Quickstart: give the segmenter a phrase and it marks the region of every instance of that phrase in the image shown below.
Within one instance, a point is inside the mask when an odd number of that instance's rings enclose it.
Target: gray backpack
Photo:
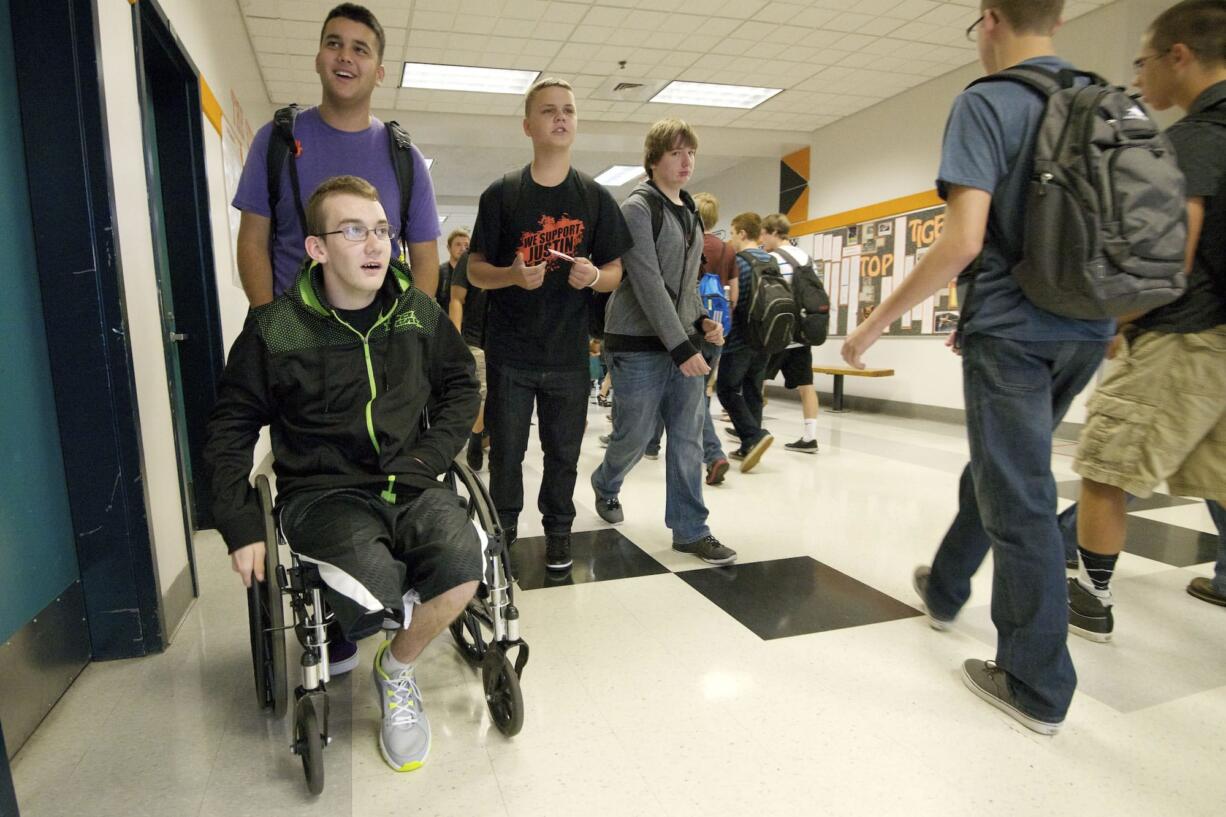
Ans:
[[[1012,271],[1027,299],[1047,311],[1070,318],[1103,319],[1160,306],[1178,298],[1186,287],[1185,258],[1187,226],[1185,184],[1171,145],[1141,103],[1095,74],[1066,70],[1055,72],[1021,64],[972,83],[1014,81],[1033,89],[1047,100],[1035,151],[1035,163],[1027,200],[1023,258]],[[1077,83],[1078,76],[1090,79],[1088,84]]]

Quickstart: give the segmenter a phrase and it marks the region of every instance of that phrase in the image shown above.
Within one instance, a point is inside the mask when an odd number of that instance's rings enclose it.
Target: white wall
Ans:
[[[705,192],[715,195],[719,204],[719,220],[715,228],[727,231],[732,218],[742,212],[752,211],[763,215],[777,211],[779,202],[779,159],[754,158],[746,160],[730,169],[711,177],[704,178],[696,174],[697,179],[689,188],[692,193]],[[701,152],[698,158],[698,168],[701,172]]]
[[[98,0],[100,64],[105,101],[118,236],[129,337],[135,368],[136,391],[142,439],[142,468],[150,530],[161,589],[164,594],[187,566],[187,551],[159,309],[141,131],[132,19],[133,7],[127,0]],[[271,112],[236,2],[201,3],[196,0],[161,0],[161,5],[188,54],[228,112],[232,87],[249,116],[262,122]],[[203,122],[214,249],[218,269],[218,290],[227,342],[238,332],[246,311],[246,301],[231,283],[230,253],[219,136],[210,123]],[[202,558],[217,558],[219,554],[201,554]]]
[[[964,86],[983,73],[977,64],[934,79],[903,94],[815,132],[811,147],[810,218],[819,218],[934,188],[945,121],[952,100]],[[962,409],[960,368],[956,359],[944,346],[944,338],[884,338],[865,357],[869,366],[896,369],[896,376],[884,379],[846,378],[846,394]],[[1071,62],[1122,84],[1132,80],[1130,64],[1138,52],[1138,42],[1149,22],[1170,4],[1164,0],[1122,0],[1071,21],[1057,33],[1057,50]],[[814,350],[814,364],[841,365],[839,337]],[[1083,422],[1085,393],[1068,414],[1071,422]],[[828,379],[819,389],[830,390]]]

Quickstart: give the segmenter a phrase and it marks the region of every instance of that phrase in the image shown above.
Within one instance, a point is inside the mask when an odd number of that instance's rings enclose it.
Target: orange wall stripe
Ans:
[[[940,205],[944,203],[934,190],[898,198],[820,218],[792,224],[791,236],[806,235],[864,222],[887,218],[911,211]]]
[[[803,222],[808,214],[809,198],[809,190],[806,188],[786,215],[790,223]]]
[[[218,134],[222,135],[222,124],[223,112],[220,104],[206,82],[202,74],[199,78],[199,84],[201,103],[201,108],[208,120],[212,123]]]

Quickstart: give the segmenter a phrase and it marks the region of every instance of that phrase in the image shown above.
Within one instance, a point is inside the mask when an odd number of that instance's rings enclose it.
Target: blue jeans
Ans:
[[[953,618],[970,596],[970,581],[991,547],[995,562],[991,608],[998,635],[996,663],[1008,672],[1010,689],[1019,708],[1035,718],[1057,721],[1064,718],[1076,686],[1076,675],[1067,647],[1068,614],[1063,541],[1057,524],[1055,480],[1051,472],[1052,434],[1077,394],[1087,385],[1103,358],[1106,342],[1022,342],[975,334],[963,340],[963,378],[971,461],[961,476],[958,513],[934,559],[925,602],[936,617]]]
[[[616,400],[613,428],[603,461],[592,475],[592,486],[598,497],[604,499],[617,497],[627,475],[643,455],[658,418],[662,417],[667,432],[665,521],[675,543],[686,544],[702,539],[710,533],[706,523],[708,512],[702,498],[703,468],[701,442],[704,378],[684,376],[666,352],[614,352],[611,369]]]
[[[769,357],[768,353],[755,351],[745,347],[733,350],[725,350],[717,377],[716,392],[723,407],[727,411],[744,449],[754,444],[767,433],[762,427],[763,406],[762,389]]]
[[[707,394],[704,382],[704,399],[705,409],[702,440],[704,463],[709,464],[717,460],[726,458],[714,426],[710,411],[710,398]],[[722,347],[710,345],[704,342],[702,352],[704,359],[711,368],[715,370],[722,355]],[[658,452],[661,446],[661,439],[664,432],[664,420],[662,416],[657,419],[655,431],[645,448],[647,452]]]
[[[1218,532],[1219,542],[1215,573],[1212,583],[1214,591],[1221,595],[1226,595],[1226,508],[1221,504],[1213,500],[1205,500]]]
[[[487,394],[485,421],[491,440],[489,463],[491,495],[504,527],[515,527],[524,503],[522,465],[528,443],[534,403],[537,407],[538,431],[544,462],[538,502],[545,533],[569,533],[575,516],[573,497],[578,462],[587,414],[589,383],[586,370],[546,371],[524,369],[487,362]]]

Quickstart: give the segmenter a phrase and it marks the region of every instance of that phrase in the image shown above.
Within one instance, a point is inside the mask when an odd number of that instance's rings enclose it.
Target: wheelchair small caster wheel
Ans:
[[[312,795],[318,795],[323,791],[325,779],[323,757],[324,740],[319,727],[318,717],[314,703],[308,697],[299,700],[296,708],[293,751],[301,759],[308,788]]]
[[[512,663],[501,648],[491,648],[486,653],[482,662],[483,687],[487,704],[493,723],[502,734],[508,737],[516,736],[522,728],[524,715],[524,706],[518,676]]]

